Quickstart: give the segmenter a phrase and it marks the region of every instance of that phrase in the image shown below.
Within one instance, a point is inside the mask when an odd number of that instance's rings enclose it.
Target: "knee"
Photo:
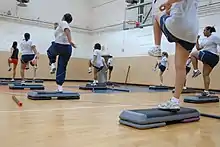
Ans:
[[[209,73],[203,73],[203,76],[204,78],[209,77]]]

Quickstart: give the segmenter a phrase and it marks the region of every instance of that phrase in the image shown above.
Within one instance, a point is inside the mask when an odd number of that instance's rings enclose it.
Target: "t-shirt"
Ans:
[[[109,58],[107,64],[108,62],[108,66],[113,66],[113,58]]]
[[[212,35],[205,39],[201,41],[199,45],[202,50],[206,50],[211,52],[215,54],[218,54],[218,50],[217,48],[219,44],[220,46],[220,38],[217,36],[213,34]]]
[[[171,9],[169,18],[167,18],[165,25],[169,32],[177,38],[191,43],[196,43],[199,30],[199,25],[197,13],[198,4],[198,0],[182,0],[179,2],[173,3]]]
[[[93,55],[92,62],[94,66],[99,67],[104,66],[103,63],[101,54],[101,50],[96,49],[93,51]],[[96,57],[96,61],[94,63],[94,57]]]
[[[70,44],[66,35],[64,31],[66,30],[64,29],[68,29],[71,30],[68,23],[66,21],[62,21],[58,24],[60,25],[56,28],[55,33],[55,43],[64,44],[68,44],[69,45]]]
[[[161,12],[159,8],[161,8],[159,7],[167,1],[168,0],[152,0],[152,12],[151,12],[153,16],[159,15],[164,13],[165,12]]]
[[[24,55],[34,54],[34,50],[33,52],[32,48],[34,45],[31,40],[25,41],[27,40],[23,40],[20,45],[21,50],[21,54]]]
[[[160,64],[166,67],[167,65],[167,61],[168,61],[166,56],[163,56],[161,59]]]
[[[18,59],[18,56],[19,52],[18,48],[13,48],[12,46],[12,53],[11,58],[14,59]]]

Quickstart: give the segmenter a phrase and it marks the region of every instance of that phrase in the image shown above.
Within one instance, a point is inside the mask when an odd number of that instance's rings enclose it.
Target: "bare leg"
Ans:
[[[109,70],[109,80],[110,82],[112,70]]]
[[[160,46],[161,44],[162,32],[159,24],[157,20],[154,20],[153,28],[154,32],[154,42],[156,46]]]
[[[34,72],[33,76],[33,80],[37,79],[36,78],[37,68],[35,67],[33,67]]]
[[[175,91],[173,96],[177,99],[179,99],[182,92],[182,91],[184,84],[184,83],[186,79],[186,72],[185,65],[189,55],[189,52],[179,44],[177,43],[176,42],[176,46],[175,61],[176,78],[175,81]]]
[[[195,51],[193,52],[192,52],[190,56],[191,58],[192,63],[194,70],[197,70],[198,68],[198,61],[199,55],[199,51]]]
[[[159,75],[160,79],[160,85],[163,85],[163,73],[165,72],[160,71]]]
[[[13,75],[12,79],[15,79],[16,73],[17,64],[13,64]]]
[[[210,82],[210,77],[209,76],[212,70],[212,69],[208,64],[204,64],[203,67],[203,73],[204,87],[207,92],[209,90]]]
[[[22,81],[24,81],[24,77],[25,73],[24,73],[26,66],[26,64],[22,63],[21,64],[20,72]]]

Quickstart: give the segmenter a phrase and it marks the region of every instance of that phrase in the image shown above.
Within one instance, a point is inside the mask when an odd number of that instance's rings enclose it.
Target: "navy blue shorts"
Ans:
[[[169,42],[174,42],[178,43],[184,48],[188,51],[191,52],[194,47],[196,44],[197,43],[192,43],[179,39],[170,33],[167,29],[165,25],[166,23],[166,19],[171,16],[166,15],[163,15],[160,19],[160,26],[162,31],[166,37]]]
[[[33,60],[35,56],[35,54],[30,54],[26,55],[22,55],[21,58],[21,62],[24,64],[28,63],[28,62]]]
[[[104,66],[98,67],[93,65],[93,66],[97,71],[98,72],[102,70]]]
[[[205,50],[203,51],[199,51],[199,60],[203,62],[203,64],[207,64],[212,68],[213,68],[218,64],[219,60],[219,56],[211,52]]]
[[[159,63],[159,68],[161,72],[164,72],[166,69],[166,67],[160,64]]]

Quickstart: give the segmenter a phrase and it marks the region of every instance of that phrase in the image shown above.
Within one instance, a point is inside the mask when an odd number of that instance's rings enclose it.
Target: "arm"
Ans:
[[[156,71],[157,66],[159,65],[157,61],[154,68]]]
[[[167,70],[169,70],[169,61],[167,59]]]
[[[10,57],[9,57],[10,59],[13,53],[13,50],[15,49],[11,48],[10,51]]]
[[[69,42],[71,45],[72,46],[75,48],[77,47],[75,45],[72,41],[72,39],[70,30],[67,28],[65,28],[64,31],[67,37]]]
[[[33,46],[31,47],[34,53],[37,58],[39,57],[39,53],[38,53],[35,45],[31,45]]]
[[[199,44],[199,40],[200,36],[197,37],[196,48],[197,50],[201,50],[203,47]]]

